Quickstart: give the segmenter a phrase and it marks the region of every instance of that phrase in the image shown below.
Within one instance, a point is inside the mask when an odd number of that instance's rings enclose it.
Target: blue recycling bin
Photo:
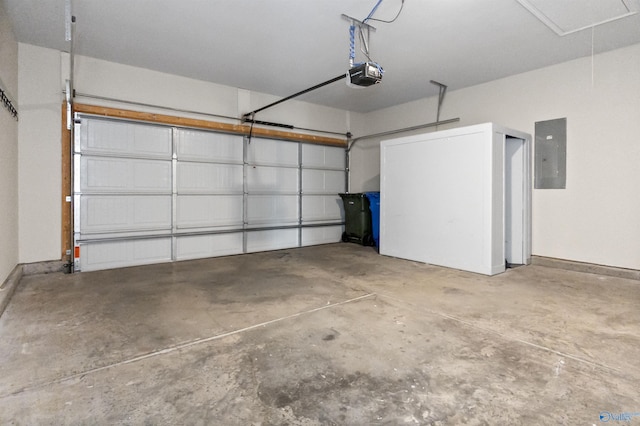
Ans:
[[[372,232],[376,247],[380,248],[379,247],[379,241],[380,219],[380,192],[365,192],[366,195],[369,201],[369,207],[371,212]]]

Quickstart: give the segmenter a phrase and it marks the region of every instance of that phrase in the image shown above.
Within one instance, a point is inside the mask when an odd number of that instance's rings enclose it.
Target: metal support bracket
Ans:
[[[440,114],[441,108],[446,92],[448,86],[433,80],[430,80],[430,84],[431,83],[438,86],[439,90],[437,112],[436,122],[440,122]]]
[[[362,21],[352,17],[345,14],[341,14],[342,18],[343,18],[349,21],[353,24],[362,27],[366,28],[368,30],[375,32],[376,28]]]

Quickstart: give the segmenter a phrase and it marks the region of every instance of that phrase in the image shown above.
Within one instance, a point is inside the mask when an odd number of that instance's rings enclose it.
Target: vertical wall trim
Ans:
[[[246,232],[248,221],[248,185],[247,178],[248,158],[248,145],[250,140],[246,135],[243,139],[243,208],[243,232],[242,239],[243,243],[242,252],[247,254],[247,230]]]
[[[179,142],[179,133],[177,128],[173,126],[172,131],[172,173],[171,177],[172,183],[172,208],[171,217],[172,228],[171,237],[172,241],[171,248],[171,257],[172,261],[177,261],[177,238],[176,234],[177,230],[177,196],[178,190],[177,185],[177,146]]]
[[[67,128],[67,111],[66,102],[61,105],[61,190],[61,218],[62,222],[61,233],[61,260],[72,261],[73,242],[72,239],[72,203],[69,202],[67,197],[72,197],[72,151],[71,130]]]
[[[302,219],[303,215],[302,208],[303,208],[302,199],[303,194],[302,189],[302,174],[303,170],[302,166],[303,160],[303,151],[302,144],[298,142],[298,226],[298,247],[302,247]]]

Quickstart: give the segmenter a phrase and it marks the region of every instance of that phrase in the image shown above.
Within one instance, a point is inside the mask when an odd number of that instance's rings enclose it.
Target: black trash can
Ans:
[[[369,200],[366,194],[362,193],[343,193],[339,194],[343,201],[345,214],[345,231],[342,235],[342,242],[354,242],[366,246],[373,246],[375,243],[373,236],[371,213],[369,205]]]

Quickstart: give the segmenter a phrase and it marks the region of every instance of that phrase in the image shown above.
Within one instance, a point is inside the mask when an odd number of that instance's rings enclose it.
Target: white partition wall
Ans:
[[[340,241],[343,216],[338,194],[345,189],[345,148],[254,138],[250,142],[241,136],[192,129],[178,128],[82,115],[77,119],[74,148],[74,212],[75,269],[83,271],[271,250]]]
[[[381,185],[380,254],[387,255],[491,275],[503,272],[506,264],[529,264],[531,254],[531,168],[531,139],[529,135],[489,123],[479,125],[389,140],[381,142]]]

